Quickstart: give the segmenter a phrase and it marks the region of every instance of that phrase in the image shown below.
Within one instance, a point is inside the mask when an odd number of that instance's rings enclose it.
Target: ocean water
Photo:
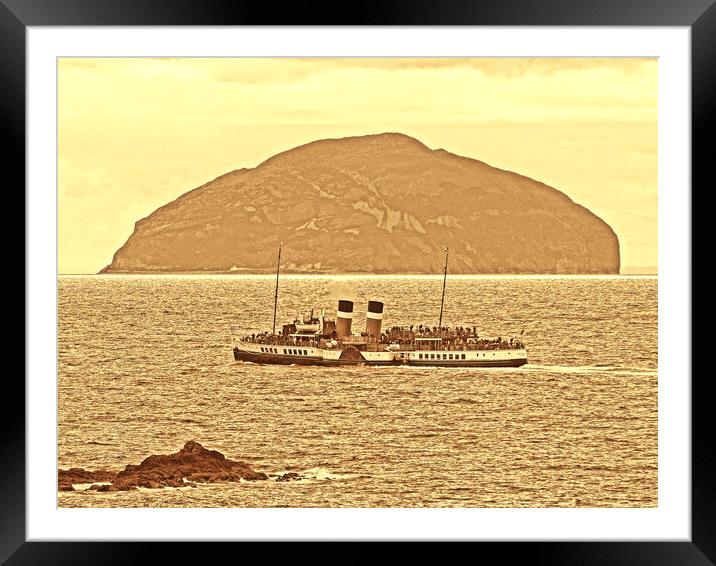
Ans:
[[[657,503],[657,277],[448,277],[444,321],[450,325],[476,326],[482,336],[523,336],[530,363],[520,368],[493,369],[266,366],[233,362],[231,335],[271,329],[275,280],[270,276],[63,276],[59,277],[58,378],[58,467],[121,469],[152,454],[176,452],[190,439],[270,474],[296,470],[304,479],[293,482],[259,481],[113,493],[73,492],[58,494],[58,505],[72,507],[655,507]],[[355,299],[354,331],[363,331],[366,300],[374,297],[386,302],[384,326],[438,323],[442,277],[286,276],[281,278],[277,326],[313,306],[334,311],[338,297]]]

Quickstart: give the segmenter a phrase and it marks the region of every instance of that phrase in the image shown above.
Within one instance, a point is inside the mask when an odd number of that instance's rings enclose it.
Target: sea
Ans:
[[[90,491],[59,492],[59,507],[543,507],[657,507],[657,276],[448,276],[442,324],[474,327],[482,337],[520,338],[527,346],[528,364],[518,368],[330,367],[260,365],[233,361],[231,337],[272,329],[276,278],[269,275],[91,275],[58,277],[58,468],[122,469],[151,455],[176,452],[190,439],[270,475],[271,480],[101,493]],[[370,298],[385,301],[384,326],[434,326],[438,324],[443,276],[282,276],[279,281],[277,326],[324,307],[332,316],[341,297],[355,300],[354,332],[365,330],[365,307]],[[298,481],[271,481],[288,470],[299,473]]]

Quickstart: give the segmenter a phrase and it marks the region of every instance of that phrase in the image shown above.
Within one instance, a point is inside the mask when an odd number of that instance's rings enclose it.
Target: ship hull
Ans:
[[[470,368],[479,367],[487,368],[504,367],[519,367],[527,363],[527,358],[521,359],[493,360],[455,361],[451,362],[447,361],[425,362],[421,363],[417,362],[410,362],[407,364],[415,367],[472,367]]]
[[[285,353],[283,348],[272,348],[280,351],[276,353],[255,351],[257,347],[253,343],[245,348],[234,347],[233,353],[236,361],[275,365],[340,366],[355,366],[359,365],[380,366],[407,366],[433,368],[437,367],[470,368],[519,367],[528,362],[525,350],[500,350],[492,352],[470,352],[465,355],[465,359],[442,359],[443,355],[458,358],[462,353],[446,353],[441,351],[427,352],[408,351],[398,352],[363,352],[359,355],[345,356],[345,351],[314,348],[308,350],[300,349],[307,354],[297,355]],[[437,359],[422,359],[423,355],[427,358],[431,354]]]
[[[255,353],[241,350],[238,348],[234,348],[234,360],[239,361],[260,364],[291,365],[324,366],[333,366],[360,365],[365,364],[365,360],[357,360],[355,361],[338,359],[334,360],[317,357],[296,356],[285,354]]]

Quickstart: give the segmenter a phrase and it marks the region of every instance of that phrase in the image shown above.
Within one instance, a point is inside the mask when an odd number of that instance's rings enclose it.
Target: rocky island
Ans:
[[[254,168],[232,171],[188,192],[137,222],[133,233],[101,273],[216,272],[258,273],[274,271],[278,241],[284,241],[284,273],[441,273],[443,260],[442,247],[450,245],[450,273],[620,273],[619,239],[609,225],[559,191],[533,179],[440,149],[430,149],[418,140],[402,134],[383,134],[316,141],[276,155]]]

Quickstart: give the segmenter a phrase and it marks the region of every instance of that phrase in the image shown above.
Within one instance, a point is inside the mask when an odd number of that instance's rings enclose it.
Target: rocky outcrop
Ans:
[[[233,171],[185,194],[136,223],[134,232],[102,272],[267,272],[275,269],[277,243],[284,241],[282,270],[297,273],[441,273],[443,260],[442,247],[450,245],[450,273],[618,273],[620,265],[619,244],[616,234],[604,221],[557,190],[533,179],[440,149],[432,150],[417,140],[401,134],[384,134],[313,142],[276,155],[255,168]]]
[[[112,483],[120,489],[130,488],[134,486],[149,487],[180,487],[185,485],[185,479],[189,482],[213,483],[218,482],[235,482],[242,479],[251,480],[264,480],[268,478],[265,474],[255,472],[248,464],[227,459],[224,455],[215,450],[208,450],[198,443],[189,440],[179,452],[168,455],[156,455],[148,457],[138,466],[128,465],[123,471],[119,472]]]
[[[70,491],[74,489],[72,484],[103,482],[110,482],[110,485],[95,484],[90,489],[98,491],[124,491],[139,487],[152,488],[193,486],[198,483],[235,482],[242,480],[267,480],[266,474],[254,471],[247,463],[228,459],[217,450],[208,450],[195,441],[188,441],[180,451],[167,455],[151,455],[138,465],[129,465],[119,472],[104,471],[88,471],[78,468],[66,470],[58,469],[58,490],[63,491]]]

